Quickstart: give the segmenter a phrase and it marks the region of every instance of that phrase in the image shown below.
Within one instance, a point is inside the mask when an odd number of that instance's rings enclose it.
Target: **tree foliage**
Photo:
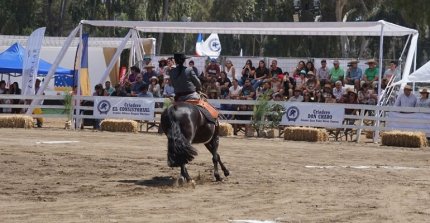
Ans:
[[[47,26],[46,35],[51,36],[66,36],[82,19],[95,20],[181,21],[188,17],[193,21],[234,21],[238,22],[263,21],[292,22],[294,13],[293,0],[31,0],[0,0],[0,33],[11,35],[28,35],[38,27]],[[378,57],[378,38],[349,37],[347,38],[335,37],[279,36],[245,35],[220,35],[224,55],[238,55],[242,48],[245,55],[254,56],[319,57]],[[322,21],[341,21],[345,18],[349,21],[376,21],[381,19],[420,30],[419,50],[418,55],[424,63],[430,53],[429,29],[430,17],[428,13],[430,9],[430,1],[420,0],[413,1],[407,0],[323,0],[321,4]],[[157,52],[163,54],[168,54],[178,51],[182,51],[185,40],[185,52],[193,55],[196,35],[190,34],[174,34],[142,33],[143,37],[155,37],[160,45]],[[399,55],[406,38],[387,38],[384,45],[385,58],[397,59]],[[85,32],[89,32],[91,36],[110,36],[121,37],[125,35],[128,30],[115,28],[106,28],[86,27]],[[300,21],[313,21],[313,10],[302,10]],[[302,6],[307,7],[311,4],[311,0],[302,0]]]

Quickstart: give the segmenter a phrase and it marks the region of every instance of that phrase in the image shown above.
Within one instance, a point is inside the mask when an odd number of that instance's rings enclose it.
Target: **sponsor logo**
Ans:
[[[288,121],[292,121],[294,122],[298,119],[300,112],[298,108],[299,107],[293,106],[292,106],[288,108],[286,112],[286,117]]]
[[[97,108],[101,115],[102,114],[106,114],[110,111],[111,107],[111,106],[110,102],[106,100],[103,100],[98,103]]]

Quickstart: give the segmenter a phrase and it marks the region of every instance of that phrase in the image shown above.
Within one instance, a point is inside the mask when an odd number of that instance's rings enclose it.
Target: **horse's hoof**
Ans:
[[[192,181],[191,179],[190,184],[191,185],[194,190],[196,186],[196,183],[193,179]]]
[[[184,177],[179,177],[177,180],[178,187],[179,186],[183,186],[186,181]]]
[[[215,174],[216,181],[218,182],[222,181],[222,179],[219,174]]]
[[[225,172],[224,170],[224,176],[227,177],[231,174],[230,173],[227,169]]]

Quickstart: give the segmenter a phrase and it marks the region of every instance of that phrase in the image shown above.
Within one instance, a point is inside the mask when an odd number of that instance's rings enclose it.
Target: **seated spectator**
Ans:
[[[280,93],[282,96],[284,93],[284,89],[283,89],[281,81],[283,79],[279,79],[278,77],[273,77],[270,79],[271,83],[271,88],[274,94],[276,93]]]
[[[271,83],[270,79],[267,79],[266,81],[265,79],[261,87],[258,88],[256,92],[257,96],[257,98],[259,98],[266,93],[269,101],[272,97],[273,91],[271,89]]]
[[[155,72],[159,74],[157,75],[164,77],[165,73],[164,72],[165,70],[164,69],[167,65],[167,59],[164,57],[163,57],[159,59],[158,62],[158,66],[155,71],[157,71]]]
[[[159,75],[155,72],[154,68],[156,67],[151,63],[150,63],[145,66],[146,71],[143,73],[142,78],[143,81],[148,84],[149,82],[150,84],[150,78],[154,76],[156,77]]]
[[[164,82],[164,84],[163,95],[161,95],[165,98],[170,98],[175,96],[174,89],[170,82],[170,77],[165,77]]]
[[[282,83],[284,95],[285,96],[289,98],[293,95],[293,92],[296,86],[296,83],[293,77],[290,77],[288,72],[286,72],[285,71],[284,76]]]
[[[210,62],[206,67],[205,72],[205,77],[208,78],[210,77],[213,78],[217,79],[220,75],[220,68],[216,59],[211,57]]]
[[[136,80],[138,73],[139,75],[141,71],[140,70],[137,66],[132,66],[130,69],[130,74],[128,76],[128,81],[133,84]]]
[[[326,66],[327,64],[325,59],[324,59],[322,60],[321,61],[321,67],[318,69],[317,74],[317,78],[320,82],[321,86],[323,86],[328,83],[329,83],[329,71],[330,71],[328,67]]]
[[[320,88],[320,84],[315,75],[312,71],[309,71],[307,74],[307,79],[306,83],[304,87],[306,91],[310,92],[314,92],[319,90]]]
[[[340,80],[345,76],[345,72],[344,71],[339,65],[340,64],[338,60],[334,60],[333,65],[335,66],[330,70],[329,74],[329,78],[331,82],[331,83],[335,83],[336,81]]]
[[[364,81],[370,85],[368,86],[377,86],[378,78],[379,74],[379,70],[376,66],[377,64],[376,60],[372,59],[370,61],[369,59],[366,63],[369,67],[365,70],[363,78]]]
[[[308,61],[306,64],[305,71],[306,69],[306,73],[309,73],[310,71],[315,74],[316,74],[317,70],[316,70],[314,65],[312,61]]]
[[[214,77],[210,77],[210,82],[206,89],[205,94],[208,95],[209,95],[210,92],[215,90],[217,92],[217,96],[218,95],[222,94],[220,92],[220,87],[219,87],[217,82],[215,78]]]
[[[111,86],[111,82],[110,81],[106,81],[105,84],[105,89],[107,92],[109,96],[115,89]]]
[[[221,71],[220,76],[220,77],[217,81],[219,85],[220,91],[220,95],[219,95],[221,99],[223,99],[228,95],[229,89],[231,86],[231,82],[229,78],[227,77],[227,73],[225,71]]]
[[[417,103],[417,97],[413,94],[412,93],[412,87],[408,85],[406,85],[403,90],[405,92],[398,96],[395,102],[395,106],[402,107],[415,107],[415,106]]]
[[[357,92],[360,87],[360,83],[363,76],[363,72],[362,71],[358,66],[359,61],[355,59],[349,62],[350,66],[350,67],[347,71],[346,77],[345,79],[345,83],[349,85],[354,85],[354,88]]]
[[[360,104],[376,105],[377,100],[377,96],[378,95],[374,94],[373,88],[372,90],[367,83],[363,83],[362,86],[358,92],[358,100]]]
[[[319,103],[324,103],[325,98],[323,97],[323,93],[320,89],[320,91],[316,91],[314,97],[313,101]],[[331,88],[330,89],[331,91]]]
[[[401,77],[400,73],[400,69],[398,67],[398,62],[396,61],[391,61],[390,64],[389,68],[385,71],[384,76],[389,82],[393,76],[394,77],[396,78],[392,81],[394,82],[399,81]]]
[[[251,81],[250,79],[247,79],[244,84],[241,91],[240,98],[240,99],[245,100],[251,100],[255,99],[256,94],[255,90],[252,86]]]
[[[227,97],[229,99],[233,99],[235,100],[240,99],[241,91],[242,87],[238,85],[238,80],[234,79],[233,81],[233,85],[229,88],[229,93]]]
[[[284,99],[283,95],[279,93],[275,93],[274,95],[273,93],[273,99],[271,100],[276,101],[284,101]]]
[[[218,92],[216,89],[211,89],[208,93],[208,99],[219,99]]]
[[[287,101],[292,102],[301,102],[303,101],[302,90],[300,89],[295,89],[294,92],[293,96],[289,98],[289,100]]]
[[[313,102],[312,97],[313,99],[313,96],[311,92],[305,91],[303,95],[303,101],[301,102]]]
[[[337,81],[335,82],[335,86],[332,90],[334,97],[335,95],[336,100],[340,100],[343,94],[344,95],[346,92],[344,88],[343,89],[342,83],[341,81]]]
[[[170,72],[174,67],[175,69],[175,64],[173,58],[174,57],[169,57],[166,62],[167,64],[164,68],[163,70],[164,78],[169,77],[170,77]]]
[[[137,94],[139,94],[141,90],[141,88],[143,85],[147,85],[148,83],[143,81],[142,74],[138,74],[136,78],[136,81],[132,84],[131,89],[131,96],[137,96]]]
[[[322,90],[323,93],[332,93],[333,91],[333,87],[330,83],[326,83],[328,84],[325,84],[323,89]]]
[[[109,96],[106,90],[102,88],[104,87],[103,86],[102,84],[98,84],[96,85],[95,86],[95,93],[94,91],[93,96]]]
[[[148,86],[149,85],[145,84],[140,87],[140,91],[137,96],[138,97],[142,97],[153,98],[153,97],[152,93],[148,91]]]
[[[21,95],[21,88],[20,90],[18,82],[14,82],[11,86],[10,84],[9,93],[12,94],[17,95]],[[12,108],[12,113],[19,114],[17,113],[21,113],[22,108]],[[13,104],[17,104],[24,103],[19,99],[13,99],[12,102]]]
[[[226,61],[225,65],[224,70],[226,74],[226,76],[230,81],[231,82],[238,77],[236,77],[236,70],[231,60],[226,60]]]
[[[417,100],[416,107],[420,107],[429,108],[430,106],[429,92],[428,89],[425,88],[420,91],[420,93],[421,97]]]
[[[328,92],[324,93],[323,92],[324,102],[325,103],[337,103],[336,97],[331,93],[326,93]]]
[[[149,92],[152,93],[153,97],[161,97],[161,92],[160,92],[161,90],[160,85],[158,83],[158,78],[155,76],[154,76],[150,78]]]
[[[300,73],[303,69],[305,74],[306,74],[305,66],[305,62],[303,61],[299,61],[299,62],[297,66],[293,71],[293,72],[292,76],[295,80],[299,78],[300,74]]]
[[[122,88],[120,84],[116,84],[114,88],[114,90],[110,95],[110,96],[114,96],[123,97],[127,96],[127,94],[123,88]]]
[[[189,64],[189,67],[193,69],[194,72],[197,76],[199,73],[199,72],[197,68],[196,66],[195,68],[195,62],[192,60],[190,60],[188,64]]]
[[[278,64],[276,59],[273,59],[271,62],[271,64],[269,73],[269,77],[276,78],[280,78],[278,79],[282,80],[284,75],[281,68],[278,67]]]
[[[242,75],[239,79],[238,77],[239,85],[242,86],[243,86],[245,82],[245,80],[250,78],[250,74],[252,66],[252,62],[249,58],[246,62],[245,66],[242,69],[241,75],[242,73]],[[255,71],[255,68],[254,69]]]
[[[299,72],[301,73],[300,74],[299,78],[295,78],[296,88],[303,90],[305,89],[306,84],[307,80],[306,76],[306,72],[307,71],[303,70]]]

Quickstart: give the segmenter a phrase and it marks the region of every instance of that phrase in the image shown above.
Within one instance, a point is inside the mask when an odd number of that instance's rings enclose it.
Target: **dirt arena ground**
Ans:
[[[210,153],[201,145],[197,145],[200,154],[189,166],[189,172],[197,181],[196,188],[174,185],[180,170],[168,168],[166,162],[166,137],[152,133],[126,134],[122,133],[97,132],[92,130],[74,131],[48,128],[27,130],[19,129],[1,129],[0,164],[0,222],[247,222],[239,220],[256,220],[270,222],[428,222],[430,218],[430,150],[385,147],[370,143],[329,142],[325,143],[288,142],[280,139],[246,139],[241,137],[221,139],[220,154],[232,174],[222,182],[214,182],[212,178],[212,165]],[[57,141],[74,141],[66,144]]]

